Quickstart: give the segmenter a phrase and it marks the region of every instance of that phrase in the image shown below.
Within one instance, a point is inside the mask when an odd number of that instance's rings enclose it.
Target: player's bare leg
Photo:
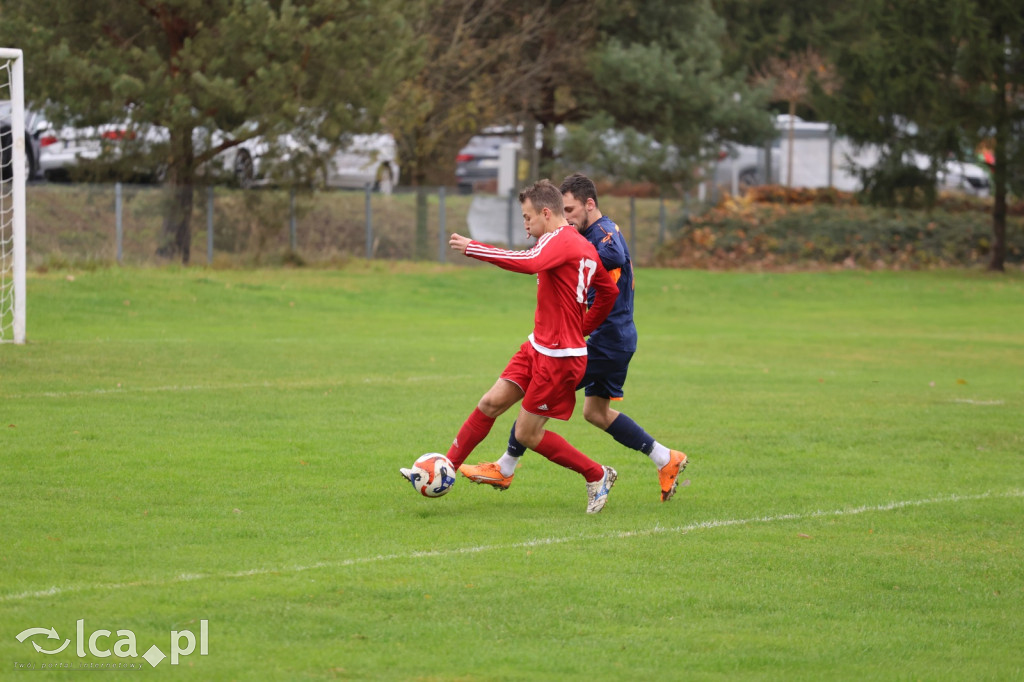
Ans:
[[[585,396],[584,403],[583,415],[586,421],[603,431],[606,431],[621,413],[611,407],[611,402],[610,398],[598,396]]]
[[[490,418],[495,419],[521,400],[524,395],[523,389],[511,381],[499,378],[491,388],[481,398],[477,407]]]
[[[584,404],[584,417],[588,422],[610,434],[620,443],[648,455],[658,469],[659,483],[662,501],[669,501],[675,493],[678,486],[678,477],[688,464],[688,458],[683,452],[669,449],[655,440],[627,416],[611,407],[611,398],[599,396],[586,396]]]

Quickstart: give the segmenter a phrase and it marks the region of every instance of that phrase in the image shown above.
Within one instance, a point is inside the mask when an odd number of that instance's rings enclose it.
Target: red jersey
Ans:
[[[619,289],[602,264],[595,247],[573,227],[565,225],[552,232],[543,234],[532,248],[523,251],[502,249],[474,241],[467,246],[466,255],[498,266],[509,271],[538,275],[538,287],[534,329],[529,338],[533,346],[539,353],[553,357],[586,356],[585,337],[602,323],[614,305]],[[588,311],[587,306],[587,292],[590,287],[595,288],[595,300]]]

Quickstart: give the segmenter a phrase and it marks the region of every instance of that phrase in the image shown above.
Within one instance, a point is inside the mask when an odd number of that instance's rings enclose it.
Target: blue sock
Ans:
[[[648,455],[651,453],[655,441],[648,433],[624,413],[620,413],[619,415],[606,430],[618,443]]]
[[[507,453],[514,457],[521,457],[525,452],[528,449],[518,441],[515,436],[515,424],[513,424],[510,433],[507,448]]]

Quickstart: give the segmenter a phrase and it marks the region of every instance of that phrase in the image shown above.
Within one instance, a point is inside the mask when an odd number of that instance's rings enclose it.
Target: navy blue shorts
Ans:
[[[593,396],[614,399],[622,399],[624,395],[623,388],[626,379],[629,363],[634,353],[622,353],[612,357],[588,352],[586,371],[577,389],[583,388],[586,396]]]

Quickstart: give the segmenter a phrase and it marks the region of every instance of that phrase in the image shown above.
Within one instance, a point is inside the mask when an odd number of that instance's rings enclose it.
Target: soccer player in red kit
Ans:
[[[598,206],[597,190],[592,180],[576,172],[562,182],[564,216],[596,249],[604,266],[617,282],[619,293],[612,311],[605,320],[588,338],[587,370],[581,386],[585,391],[583,414],[585,419],[610,435],[619,443],[647,455],[657,467],[662,501],[669,501],[675,494],[680,473],[687,467],[687,455],[662,445],[627,415],[611,407],[611,402],[624,399],[623,389],[629,365],[637,347],[637,330],[634,321],[634,284],[632,263],[628,246],[617,225],[601,212]],[[511,433],[505,453],[495,462],[484,462],[476,465],[464,464],[459,471],[470,480],[505,491],[511,486],[518,460],[526,450]]]
[[[595,462],[557,434],[544,428],[549,418],[569,420],[576,404],[575,390],[586,369],[586,336],[602,323],[614,305],[618,290],[592,245],[564,219],[562,191],[545,179],[519,193],[525,230],[538,240],[535,246],[523,251],[500,249],[453,233],[449,244],[454,250],[513,272],[537,275],[538,285],[534,329],[492,388],[488,390],[460,429],[447,455],[457,469],[489,432],[497,417],[522,399],[522,405],[515,424],[516,438],[524,445],[558,464],[584,475],[588,491],[587,514],[601,511],[617,475],[614,469]],[[588,289],[596,291],[592,306],[587,307]]]

